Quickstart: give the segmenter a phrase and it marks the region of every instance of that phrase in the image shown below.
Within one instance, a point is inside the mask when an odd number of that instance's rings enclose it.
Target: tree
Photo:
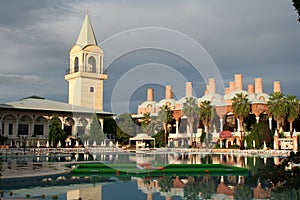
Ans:
[[[116,122],[110,115],[109,117],[105,117],[104,119],[103,126],[103,132],[107,135],[113,135],[114,138],[116,138],[116,134],[117,126]]]
[[[186,131],[191,134],[190,140],[191,146],[192,144],[192,135],[194,128],[194,123],[199,117],[199,109],[196,100],[196,98],[192,97],[188,97],[187,99],[186,97],[186,102],[183,103],[183,114],[187,117],[187,121],[189,126],[189,130]]]
[[[300,0],[293,0],[292,3],[293,1],[293,6],[294,6],[296,11],[298,15],[298,20],[300,23]]]
[[[141,125],[143,129],[143,131],[145,131],[147,135],[150,135],[151,127],[150,128],[151,123],[151,119],[150,114],[151,113],[147,112],[145,113],[144,113],[142,118]]]
[[[117,126],[122,130],[122,132],[132,136],[135,136],[136,134],[136,126],[137,126],[134,122],[130,114],[128,113],[122,113],[124,114],[120,114],[116,119]]]
[[[158,111],[158,116],[159,122],[160,120],[163,124],[165,140],[165,144],[167,144],[168,139],[167,138],[167,128],[168,124],[172,121],[173,117],[172,112],[169,106],[167,105],[163,105],[162,107],[161,105],[159,112]]]
[[[254,124],[251,130],[251,133],[246,136],[245,137],[244,139],[248,141],[248,146],[249,148],[253,148],[253,139],[255,142],[255,147],[261,147],[265,141],[267,145],[267,146],[271,146],[273,143],[273,138],[271,132],[271,131],[266,123],[262,122],[260,122]]]
[[[286,99],[287,103],[287,119],[290,124],[290,133],[292,133],[293,129],[293,125],[294,119],[295,121],[298,117],[299,111],[300,109],[299,105],[299,101],[296,96],[290,96],[288,95]]]
[[[106,138],[106,136],[105,136],[100,124],[96,113],[94,113],[92,117],[91,123],[90,126],[89,137],[88,137],[90,142],[94,142],[94,141],[98,144],[99,144],[105,140]]]
[[[276,121],[277,123],[277,130],[279,131],[282,126],[283,126],[285,118],[287,114],[287,104],[284,95],[280,92],[274,92],[276,93],[272,93],[269,99],[268,104],[268,110],[269,112]]]
[[[130,136],[132,136],[136,135],[136,125],[133,120],[130,114],[128,113],[123,113],[118,116],[115,121],[116,121],[117,126],[116,131],[116,137],[117,141],[123,145],[128,144]]]
[[[66,137],[66,135],[60,123],[60,121],[57,115],[56,115],[51,119],[50,124],[50,128],[48,136],[48,140],[51,144],[53,142],[54,145],[57,145],[59,141],[65,141]]]
[[[240,119],[239,120],[239,125],[241,133],[241,138],[243,135],[243,130],[244,132],[243,126],[243,122],[245,118],[249,115],[251,109],[248,97],[248,95],[244,95],[243,93],[238,93],[240,94],[236,94],[234,98],[231,100],[233,101],[232,105],[233,109],[233,113],[235,114],[236,118]],[[242,138],[241,139],[242,141]]]
[[[207,136],[206,138],[206,142],[208,145],[208,135],[209,127],[211,120],[213,116],[213,106],[212,106],[210,101],[205,100],[205,101],[201,103],[200,108],[200,118],[202,122],[205,127],[205,132]]]

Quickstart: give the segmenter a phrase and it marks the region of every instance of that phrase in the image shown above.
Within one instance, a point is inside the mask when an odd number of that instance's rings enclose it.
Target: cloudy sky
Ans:
[[[299,81],[300,71],[300,24],[297,20],[297,16],[290,0],[261,0],[187,1],[126,1],[61,1],[31,0],[23,1],[11,0],[1,4],[0,11],[0,40],[1,44],[0,55],[1,60],[0,73],[0,103],[18,100],[27,96],[36,95],[45,97],[49,99],[67,102],[68,83],[63,79],[69,63],[69,50],[75,43],[78,35],[86,12],[88,11],[98,43],[105,51],[105,65],[109,78],[105,83],[105,110],[119,112],[118,107],[111,104],[125,106],[129,111],[134,112],[137,104],[146,99],[145,89],[150,86],[155,87],[155,100],[162,98],[164,92],[163,85],[172,84],[176,98],[181,98],[184,94],[184,81],[193,81],[195,95],[201,97],[208,77],[215,75],[226,87],[233,79],[233,75],[239,73],[243,74],[244,80],[244,89],[258,77],[263,78],[264,91],[270,94],[272,90],[272,81],[281,81],[283,93],[300,97]]]

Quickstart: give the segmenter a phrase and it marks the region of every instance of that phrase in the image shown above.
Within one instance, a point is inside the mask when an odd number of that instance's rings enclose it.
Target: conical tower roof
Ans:
[[[76,42],[77,45],[81,46],[81,48],[83,48],[88,45],[97,45],[97,43],[95,35],[89,18],[88,13],[86,13],[84,21],[79,35]]]

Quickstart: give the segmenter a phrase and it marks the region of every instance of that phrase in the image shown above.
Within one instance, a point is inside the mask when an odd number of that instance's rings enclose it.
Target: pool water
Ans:
[[[240,176],[228,174],[221,176],[200,175],[194,176],[185,175],[178,176],[174,174],[168,176],[164,175],[157,177],[150,177],[146,175],[143,177],[136,177],[132,176],[118,177],[114,176],[108,177],[96,175],[80,176],[69,173],[47,176],[7,179],[0,179],[0,186],[3,197],[35,199],[91,199],[96,200],[109,199],[145,199],[149,200],[168,199],[232,199],[236,198],[245,199],[258,199],[284,196],[285,197],[296,195],[295,191],[286,192],[281,194],[272,192],[267,186],[259,182],[255,175],[259,169],[268,163],[276,163],[281,158],[273,157],[247,156],[235,154],[215,154],[187,153],[143,154],[141,155],[129,153],[127,154],[71,155],[66,155],[59,157],[30,157],[16,157],[2,158],[1,164],[3,170],[11,170],[12,166],[16,170],[22,171],[28,168],[33,170],[46,168],[50,166],[57,166],[57,163],[71,163],[70,166],[77,162],[131,163],[132,164],[136,163],[151,162],[154,164],[201,164],[205,163],[210,164],[214,164],[218,163],[248,168],[250,170],[248,175]]]

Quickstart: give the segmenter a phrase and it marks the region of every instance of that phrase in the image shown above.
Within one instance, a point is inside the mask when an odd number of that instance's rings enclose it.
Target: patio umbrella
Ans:
[[[247,142],[248,141],[244,140],[244,145],[245,149],[247,146]]]
[[[255,148],[255,140],[253,140],[253,148]]]
[[[61,147],[61,142],[59,141],[57,145],[57,147]]]
[[[267,148],[265,140],[264,143],[263,149],[266,150]]]
[[[49,141],[47,141],[46,146],[48,149],[49,147]]]
[[[79,146],[79,142],[77,140],[75,146],[78,147]]]
[[[38,139],[37,143],[37,147],[40,148],[40,143]]]
[[[94,140],[93,146],[97,146],[96,140],[95,142]]]
[[[118,140],[116,143],[116,147],[118,147]]]

